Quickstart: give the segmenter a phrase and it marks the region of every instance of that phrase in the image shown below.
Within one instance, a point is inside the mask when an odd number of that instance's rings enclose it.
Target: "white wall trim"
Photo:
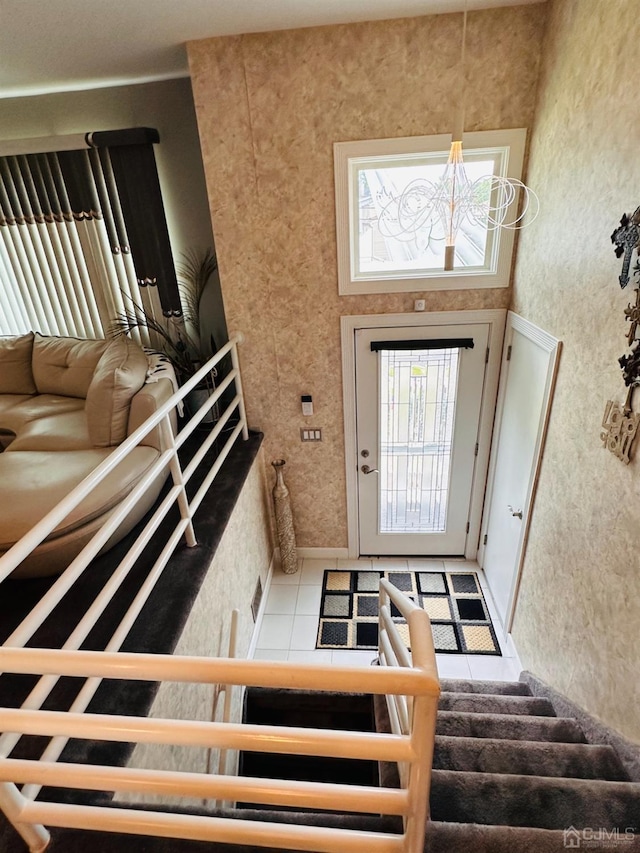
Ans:
[[[349,552],[347,547],[302,547],[297,549],[298,557],[304,559],[345,559],[349,558]]]
[[[530,321],[509,310],[507,317],[502,358],[504,362],[516,331],[548,354],[547,372],[541,409],[542,413],[537,435],[530,476],[523,508],[523,521],[520,539],[516,556],[516,569],[505,620],[505,635],[512,629],[520,586],[526,548],[532,517],[532,511],[535,498],[551,410],[551,403],[556,382],[562,343],[557,339]],[[491,499],[493,490],[499,437],[505,403],[506,382],[501,382],[498,395],[485,502],[485,510],[482,521],[478,554],[478,563],[483,568],[485,554],[484,537],[489,527]]]
[[[506,309],[488,309],[483,310],[444,312],[417,312],[397,314],[381,314],[353,315],[341,317],[341,334],[343,385],[348,542],[348,558],[357,558],[359,554],[358,493],[357,473],[358,463],[356,437],[355,330],[366,328],[386,328],[408,326],[466,325],[477,323],[486,323],[490,325],[489,344],[490,351],[479,424],[479,450],[475,468],[471,499],[470,526],[465,553],[466,559],[476,559],[491,442],[491,437],[497,393],[506,315]]]

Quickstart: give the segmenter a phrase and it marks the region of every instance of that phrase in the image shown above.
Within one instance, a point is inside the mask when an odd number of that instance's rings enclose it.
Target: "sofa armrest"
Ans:
[[[152,382],[148,382],[132,397],[129,415],[127,435],[130,435],[143,424],[146,419],[155,413],[162,404],[174,394],[172,383],[168,380],[163,378]],[[140,443],[145,446],[150,446],[160,450],[160,440],[159,429],[155,427]],[[177,430],[177,416],[174,408],[171,417],[172,428],[175,434]]]

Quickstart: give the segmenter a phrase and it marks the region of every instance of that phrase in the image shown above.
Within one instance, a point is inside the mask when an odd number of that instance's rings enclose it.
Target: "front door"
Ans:
[[[450,326],[357,329],[355,346],[356,362],[356,412],[358,468],[359,551],[364,555],[464,555],[467,536],[490,329],[488,323]]]

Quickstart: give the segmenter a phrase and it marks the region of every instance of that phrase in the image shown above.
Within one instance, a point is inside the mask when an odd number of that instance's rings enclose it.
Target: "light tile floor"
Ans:
[[[275,570],[266,593],[267,597],[254,655],[256,659],[343,664],[369,666],[376,654],[372,651],[341,651],[319,650],[315,648],[318,626],[323,574],[326,569],[417,569],[439,571],[447,570],[462,571],[467,569],[478,572],[481,585],[503,653],[502,657],[486,655],[436,655],[440,678],[517,680],[522,668],[510,635],[505,638],[495,606],[482,571],[475,562],[455,560],[383,558],[350,560],[330,559],[302,559],[298,573],[287,575]]]

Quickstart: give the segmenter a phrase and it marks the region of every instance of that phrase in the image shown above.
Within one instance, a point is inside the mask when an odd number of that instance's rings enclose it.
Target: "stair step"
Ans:
[[[573,826],[601,828],[609,831],[637,826],[639,815],[640,783],[558,778],[532,776],[433,770],[430,798],[432,820],[463,823],[563,829]]]
[[[487,714],[472,712],[438,711],[436,733],[440,735],[464,737],[489,738],[508,740],[546,741],[573,743],[585,743],[584,733],[575,720],[568,718],[499,714]]]
[[[377,787],[379,783],[378,761],[315,756],[295,755],[286,755],[256,752],[241,752],[238,776],[260,778],[360,785]]]
[[[603,779],[611,781],[628,781],[628,777],[613,747],[575,743],[539,742],[483,738],[436,736],[433,769],[508,774],[591,779]]]
[[[443,692],[440,697],[439,704],[439,709],[449,711],[474,712],[517,715],[542,716],[550,717],[555,716],[555,711],[549,700],[542,697],[496,694],[486,694],[455,692]]]
[[[243,721],[250,724],[358,731],[374,731],[372,696],[338,692],[326,693],[304,690],[261,688],[249,688],[245,695]],[[239,752],[239,776],[378,786],[378,763],[374,761],[331,758],[315,756],[274,754],[259,752]]]
[[[528,696],[532,695],[530,688],[525,682],[510,682],[485,680],[449,679],[441,679],[440,684],[443,692],[453,692],[487,694],[517,695]]]
[[[261,688],[248,688],[245,694],[243,721],[248,723],[339,729],[351,731],[373,731],[373,701],[371,696],[361,694],[334,692],[320,693],[315,691],[303,690]]]
[[[535,828],[451,823],[433,821],[428,825],[423,853],[564,853],[572,846],[579,849],[579,842],[586,849],[588,844],[591,849],[602,850],[603,841],[597,845],[592,836],[582,834],[580,830],[572,834],[568,827],[562,830],[551,830]],[[628,837],[621,829],[619,848],[626,853],[640,853],[640,835]]]

